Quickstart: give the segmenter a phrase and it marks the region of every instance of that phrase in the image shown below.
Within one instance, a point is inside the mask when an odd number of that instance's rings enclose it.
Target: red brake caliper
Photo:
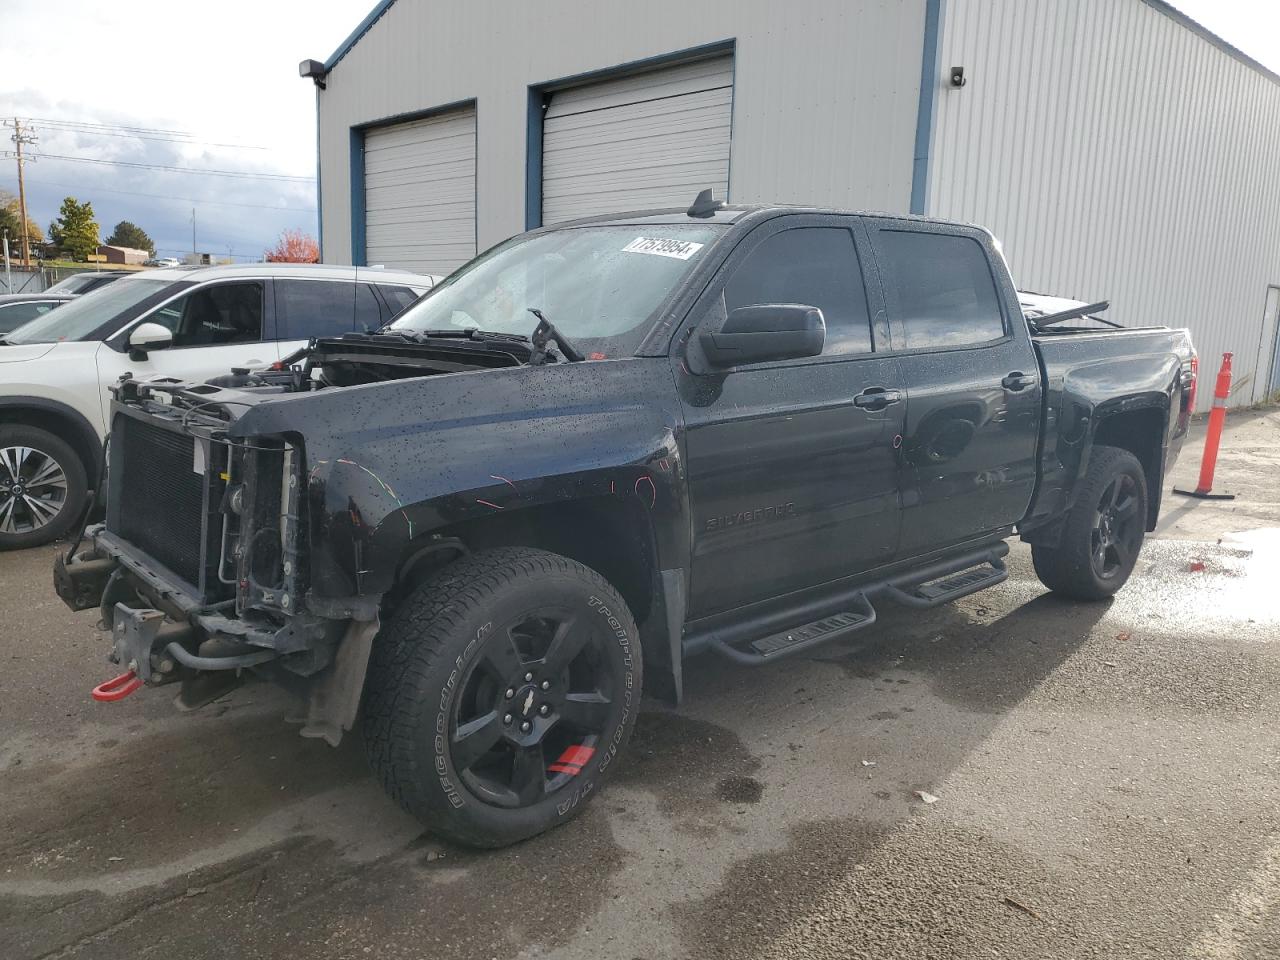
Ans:
[[[549,772],[576,775],[581,772],[595,752],[595,748],[578,745],[566,748],[554,764],[548,768]]]

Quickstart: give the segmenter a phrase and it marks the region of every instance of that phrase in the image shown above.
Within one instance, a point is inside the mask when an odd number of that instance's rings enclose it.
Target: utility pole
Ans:
[[[4,126],[13,126],[14,132],[11,138],[14,143],[18,177],[20,225],[19,223],[21,260],[24,268],[29,268],[29,240],[27,228],[27,217],[25,196],[23,144],[35,144],[38,140],[32,133],[30,127],[24,128],[20,119],[15,117],[12,121],[6,121]]]
[[[193,263],[198,263],[199,261],[196,243],[196,208],[192,208],[191,218],[192,228],[192,253]]]

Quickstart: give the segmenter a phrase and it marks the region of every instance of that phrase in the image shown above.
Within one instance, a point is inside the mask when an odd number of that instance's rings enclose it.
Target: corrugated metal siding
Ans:
[[[475,255],[475,222],[476,116],[472,108],[424,119],[369,129],[365,134],[364,147],[366,232],[366,262],[436,275],[445,275]]]
[[[320,164],[325,257],[332,262],[349,261],[351,236],[350,127],[448,104],[476,100],[478,125],[477,188],[478,241],[482,249],[524,229],[529,88],[724,41],[734,42],[735,59],[729,199],[739,202],[784,201],[829,203],[843,207],[906,210],[909,203],[924,14],[923,1],[813,0],[799,5],[757,0],[678,0],[512,3],[507,0],[475,0],[450,7],[444,17],[438,4],[403,0],[390,7],[332,70],[319,97]]]
[[[965,66],[968,86],[953,90],[939,77],[927,210],[932,215],[982,223],[999,236],[1020,287],[1087,300],[1111,299],[1110,317],[1129,324],[1190,326],[1211,385],[1223,352],[1235,353],[1233,404],[1261,398],[1276,331],[1263,320],[1268,285],[1280,283],[1280,86],[1141,0],[948,0],[942,38],[942,67]],[[1213,391],[1201,389],[1198,403],[1206,410]]]
[[[686,204],[703,188],[713,188],[716,197],[725,198],[728,188],[733,71],[732,56],[701,60],[552,93],[543,121],[543,224],[550,224],[596,214]]]

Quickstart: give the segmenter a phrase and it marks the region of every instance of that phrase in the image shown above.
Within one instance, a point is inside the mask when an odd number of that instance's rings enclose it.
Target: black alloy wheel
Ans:
[[[451,759],[464,782],[479,799],[500,807],[527,807],[569,784],[592,757],[613,713],[617,682],[601,649],[607,641],[581,613],[551,608],[529,611],[490,632],[479,655],[463,679],[449,729]]]
[[[1109,580],[1130,569],[1143,540],[1142,519],[1139,515],[1140,496],[1137,482],[1132,475],[1123,473],[1116,476],[1105,488],[1095,510],[1095,520],[1091,535],[1090,554],[1094,573],[1102,580]]]
[[[570,819],[595,795],[632,732],[641,698],[642,662],[638,632],[630,611],[615,589],[596,572],[564,556],[521,546],[481,551],[450,564],[406,595],[375,641],[365,685],[362,730],[370,764],[391,796],[435,833],[470,846],[499,847],[533,836]]]

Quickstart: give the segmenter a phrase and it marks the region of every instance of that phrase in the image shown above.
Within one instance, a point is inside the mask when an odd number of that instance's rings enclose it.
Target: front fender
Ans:
[[[605,497],[632,499],[650,513],[658,558],[663,567],[686,566],[687,537],[679,536],[689,521],[676,438],[681,418],[668,366],[663,359],[640,359],[552,365],[435,376],[295,395],[259,405],[237,422],[233,432],[247,435],[280,433],[300,436],[306,457],[312,594],[319,599],[378,598],[392,587],[400,563],[411,549],[440,529],[473,519],[559,502]]]

